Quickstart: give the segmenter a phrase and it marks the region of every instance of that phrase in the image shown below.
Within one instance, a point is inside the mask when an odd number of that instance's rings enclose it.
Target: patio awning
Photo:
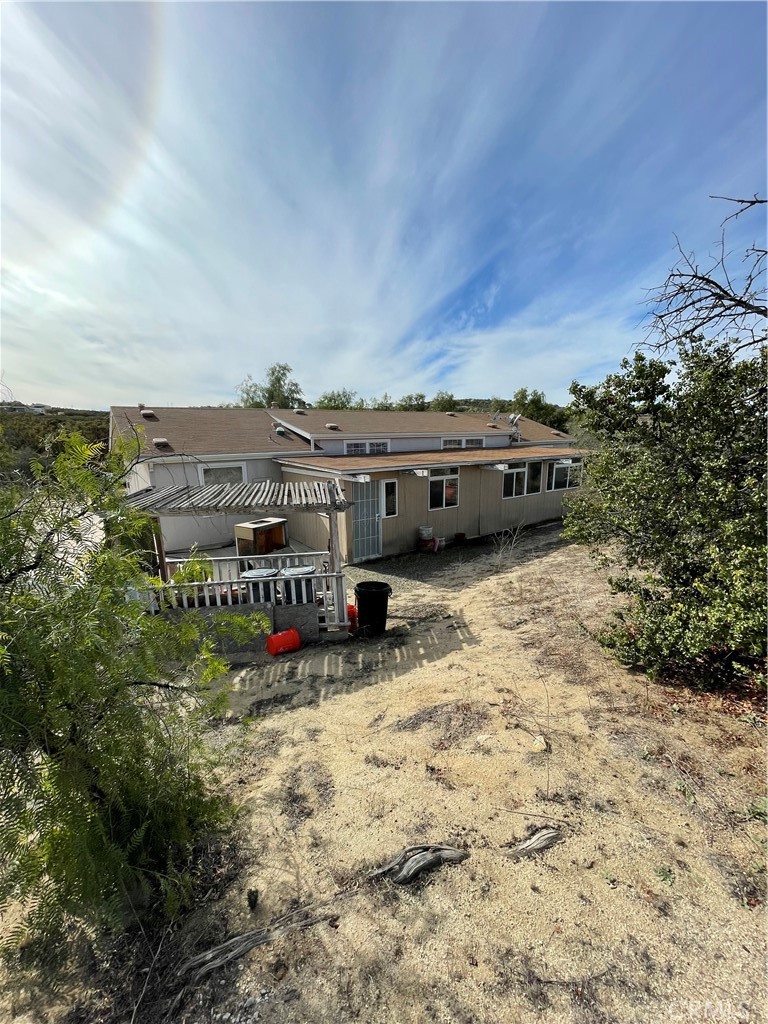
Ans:
[[[191,487],[185,484],[162,489],[150,488],[128,495],[127,501],[135,508],[158,515],[243,514],[266,510],[286,514],[292,512],[321,512],[344,511],[352,504],[345,499],[340,484],[335,480],[315,481],[310,480],[293,482],[262,481],[242,484],[225,484]]]

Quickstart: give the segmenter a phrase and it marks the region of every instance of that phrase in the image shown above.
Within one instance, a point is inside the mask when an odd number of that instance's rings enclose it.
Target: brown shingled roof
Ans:
[[[317,438],[339,436],[351,437],[356,436],[433,435],[452,435],[471,436],[508,434],[511,428],[506,414],[502,414],[495,423],[491,413],[401,412],[397,411],[308,409],[300,411],[281,409],[271,409],[272,415],[283,423],[305,432]],[[524,441],[539,442],[568,439],[567,435],[522,416],[517,425]],[[337,424],[339,430],[330,430],[325,426],[329,423]]]
[[[445,465],[488,465],[518,461],[567,458],[586,455],[588,451],[572,448],[566,445],[516,445],[502,448],[470,449],[424,452],[410,452],[360,456],[327,456],[279,457],[275,460],[287,470],[292,467],[340,474],[366,472],[385,472]]]
[[[133,437],[133,427],[141,428],[144,436],[143,457],[184,454],[193,456],[297,453],[309,450],[308,434],[320,441],[330,437],[393,437],[398,435],[449,436],[509,436],[510,426],[505,414],[494,421],[492,415],[484,413],[407,412],[367,410],[342,411],[309,409],[299,412],[293,410],[208,407],[152,407],[153,418],[145,418],[138,407],[112,406],[111,411],[113,436]],[[517,425],[524,441],[561,443],[570,440],[568,436],[529,419],[521,418]],[[169,444],[161,449],[152,444],[153,437],[165,437]],[[276,424],[284,424],[289,432],[284,436],[275,433]],[[327,423],[338,424],[339,430],[327,429]]]
[[[275,433],[275,422],[267,409],[222,408],[216,407],[164,407],[152,406],[153,418],[144,418],[139,408],[112,406],[111,411],[113,436],[133,437],[133,427],[139,427],[143,434],[142,456],[182,455],[271,454],[306,451],[310,446],[306,439],[292,432],[282,436]],[[151,442],[154,437],[165,437],[170,445],[159,449]]]

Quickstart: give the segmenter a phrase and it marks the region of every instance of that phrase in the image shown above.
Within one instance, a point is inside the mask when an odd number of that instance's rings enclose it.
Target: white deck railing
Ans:
[[[287,576],[280,570],[291,567],[287,565],[281,567],[276,575],[263,580],[243,578],[202,580],[198,582],[170,582],[155,586],[149,591],[133,592],[131,597],[144,603],[149,611],[156,613],[172,609],[190,610],[204,608],[220,609],[268,604],[301,607],[310,603],[317,606],[321,630],[347,629],[350,625],[347,613],[346,580],[344,573],[316,572],[302,576]],[[305,565],[310,563],[295,556],[279,556],[295,559],[294,564]],[[220,561],[243,561],[240,559],[222,559]],[[253,568],[271,567],[258,565]]]
[[[265,568],[281,569],[303,565],[311,565],[317,574],[328,573],[329,557],[328,552],[309,551],[263,555],[246,555],[215,558],[200,554],[195,560],[167,558],[167,568],[170,576],[190,562],[210,564],[213,582],[234,582],[240,579],[243,572],[250,569]]]

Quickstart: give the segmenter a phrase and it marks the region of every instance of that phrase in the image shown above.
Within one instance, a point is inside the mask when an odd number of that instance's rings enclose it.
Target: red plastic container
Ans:
[[[269,636],[266,642],[266,650],[273,656],[298,650],[301,646],[301,641],[299,633],[296,629],[292,628]]]
[[[347,604],[347,614],[350,625],[350,630],[353,631],[357,629],[358,621],[358,616],[357,607],[353,604]]]

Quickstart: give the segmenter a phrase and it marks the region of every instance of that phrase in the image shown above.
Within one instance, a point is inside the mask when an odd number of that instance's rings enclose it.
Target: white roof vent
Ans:
[[[448,416],[455,417],[456,415],[456,413],[452,411],[446,411],[445,415],[446,414]]]
[[[163,437],[154,437],[152,440],[154,445],[157,447],[169,447],[169,443],[167,438]]]
[[[146,419],[152,419],[156,418],[156,414],[155,414],[154,410],[146,408],[142,408],[141,413],[142,417]]]
[[[300,415],[304,415],[306,411],[302,408],[298,407],[293,410],[296,414]]]
[[[498,429],[496,423],[492,422],[486,424],[486,427],[492,429]]]
[[[279,425],[275,427],[275,434],[282,436],[286,436],[287,431],[284,426]]]
[[[338,430],[340,429],[338,424],[334,423],[326,423],[325,425],[325,429],[330,430]]]

